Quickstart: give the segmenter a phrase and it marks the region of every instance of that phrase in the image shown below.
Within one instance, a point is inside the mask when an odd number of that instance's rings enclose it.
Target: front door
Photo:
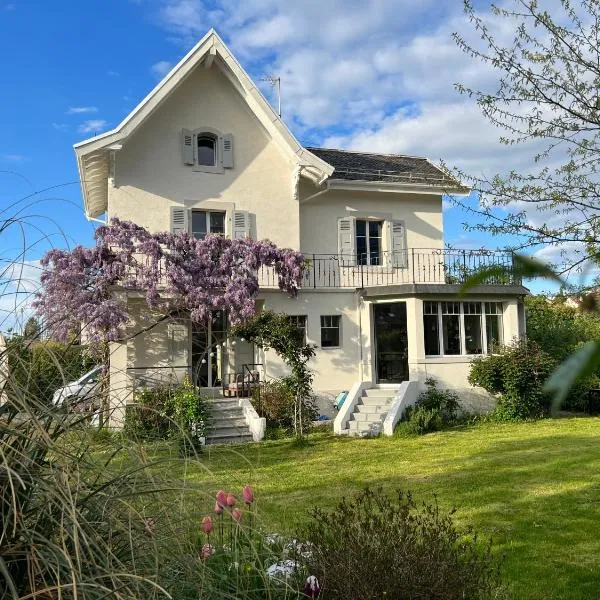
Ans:
[[[226,355],[227,321],[224,311],[214,312],[208,325],[192,323],[192,378],[195,384],[201,387],[216,387],[221,385],[224,371],[224,359]]]
[[[374,304],[373,309],[374,320],[376,375],[377,383],[398,383],[408,380],[408,350],[406,302],[388,303]]]

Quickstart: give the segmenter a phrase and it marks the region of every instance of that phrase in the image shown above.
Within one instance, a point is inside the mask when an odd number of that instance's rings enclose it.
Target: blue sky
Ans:
[[[277,0],[62,0],[54,3],[40,0],[0,0],[0,51],[4,57],[0,101],[0,209],[4,218],[15,213],[15,203],[22,200],[23,214],[28,215],[25,235],[16,227],[2,237],[3,256],[18,254],[25,236],[33,246],[25,256],[33,262],[51,242],[60,246],[91,243],[94,225],[84,218],[72,144],[117,125],[160,79],[210,27],[215,27],[256,81],[266,72],[282,76],[283,116],[301,142],[307,144],[422,155],[481,174],[520,164],[525,154],[501,148],[496,141],[499,134],[484,121],[473,104],[453,91],[457,80],[485,87],[495,76],[463,55],[450,39],[453,30],[468,31],[460,1],[414,0],[341,0],[290,2]],[[503,241],[463,231],[461,223],[469,218],[456,208],[445,209],[445,230],[448,243],[470,247],[503,246]],[[40,230],[51,237],[40,242]]]

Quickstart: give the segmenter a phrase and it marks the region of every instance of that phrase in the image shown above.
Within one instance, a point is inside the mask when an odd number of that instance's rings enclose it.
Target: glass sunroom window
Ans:
[[[442,325],[443,351],[444,355],[461,355],[460,324],[460,302],[442,302]]]
[[[440,354],[439,327],[439,319],[438,302],[426,301],[423,304],[423,317],[424,331],[425,353],[427,355],[434,356]]]
[[[488,353],[492,352],[503,343],[503,329],[502,320],[503,306],[501,302],[486,302],[485,305],[486,331],[486,337]]]
[[[463,307],[464,314],[465,348],[466,354],[483,354],[483,344],[482,309],[481,302],[464,302]]]

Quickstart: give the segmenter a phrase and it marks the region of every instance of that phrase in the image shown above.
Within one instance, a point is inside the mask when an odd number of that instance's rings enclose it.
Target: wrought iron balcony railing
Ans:
[[[521,285],[521,279],[513,271],[513,256],[511,252],[479,250],[431,249],[411,249],[398,252],[384,252],[368,255],[347,256],[338,254],[316,254],[304,253],[307,263],[302,282],[302,289],[362,288],[408,284],[463,284],[466,279],[491,267],[501,267],[480,283],[492,285]],[[263,289],[278,288],[277,277],[273,268],[263,268],[259,273],[259,284]]]

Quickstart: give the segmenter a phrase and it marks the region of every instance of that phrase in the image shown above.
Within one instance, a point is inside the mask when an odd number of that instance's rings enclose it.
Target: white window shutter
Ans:
[[[185,165],[194,165],[194,136],[191,130],[186,129],[182,129],[181,135],[182,147],[183,161]]]
[[[356,250],[355,245],[355,219],[351,217],[338,218],[338,250],[341,266],[351,266],[355,265]]]
[[[406,233],[405,223],[402,221],[395,220],[391,222],[391,242],[390,246],[391,254],[391,266],[398,268],[405,268],[407,265]]]
[[[232,169],[234,165],[233,147],[234,147],[232,134],[225,134],[222,139],[222,166],[225,168]]]
[[[189,212],[186,208],[175,206],[177,207],[171,207],[171,233],[179,233],[183,232],[188,233],[189,231]]]
[[[232,232],[232,239],[243,239],[251,237],[251,230],[250,213],[246,211],[234,211],[232,219],[233,223]]]

